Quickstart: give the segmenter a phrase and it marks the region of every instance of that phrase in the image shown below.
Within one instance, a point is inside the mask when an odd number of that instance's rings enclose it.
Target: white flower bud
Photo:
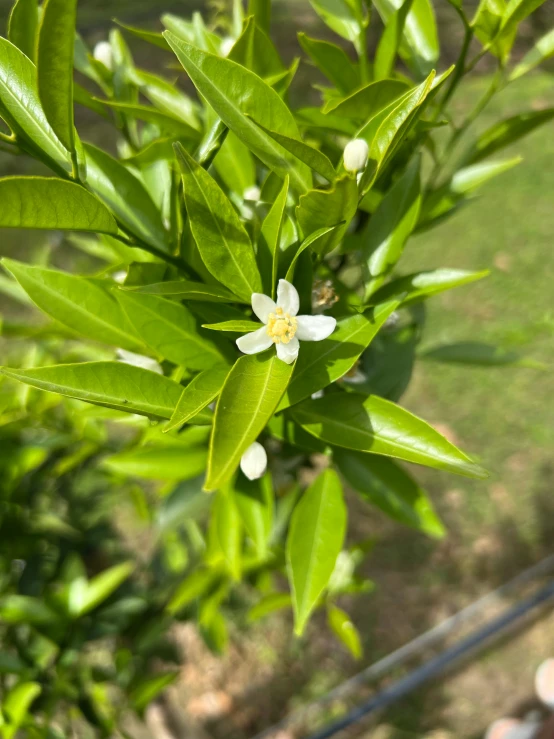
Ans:
[[[254,442],[247,449],[242,456],[240,464],[240,468],[247,478],[251,480],[259,479],[264,475],[267,468],[267,455],[263,446],[258,442]]]
[[[243,194],[244,200],[257,201],[260,199],[261,193],[260,189],[257,185],[253,185],[245,190]]]
[[[113,66],[113,54],[111,44],[107,41],[102,41],[95,45],[93,52],[93,58],[98,61],[102,63],[107,69],[111,70]]]
[[[345,169],[350,172],[358,172],[364,169],[367,163],[369,152],[369,148],[367,142],[362,139],[354,139],[346,145],[343,156]]]
[[[220,55],[223,57],[227,57],[229,54],[235,43],[234,39],[230,37],[226,37],[222,39],[220,46]]]
[[[115,282],[119,284],[123,284],[124,283],[127,276],[127,271],[125,270],[119,270],[112,274],[112,278]]]
[[[119,348],[116,350],[117,360],[119,362],[138,367],[163,375],[163,370],[160,364],[154,359]]]
[[[554,658],[549,658],[542,663],[537,670],[535,677],[535,685],[536,693],[542,703],[552,710],[554,710]]]

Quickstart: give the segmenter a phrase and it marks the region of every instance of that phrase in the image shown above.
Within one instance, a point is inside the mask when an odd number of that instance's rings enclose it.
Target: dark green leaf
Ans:
[[[27,623],[36,625],[56,623],[59,619],[59,615],[40,599],[24,595],[11,594],[0,597],[0,617],[4,623],[11,624]]]
[[[400,6],[389,18],[387,24],[379,42],[376,52],[374,66],[374,75],[376,80],[382,80],[388,78],[393,70],[395,59],[399,49],[404,31],[405,22],[414,0],[404,0]]]
[[[328,27],[343,38],[354,44],[359,54],[360,51],[361,30],[367,20],[364,15],[363,8],[361,0],[310,0],[310,4]]]
[[[184,389],[170,421],[164,429],[165,432],[176,429],[181,427],[213,401],[221,391],[224,382],[228,373],[228,369],[224,367],[215,367],[206,370],[197,375]]]
[[[233,492],[237,508],[245,529],[254,544],[258,556],[263,559],[269,554],[269,538],[272,530],[274,502],[271,475],[267,474],[262,479],[250,481],[241,473],[233,486]]]
[[[38,0],[16,0],[9,17],[8,24],[8,39],[24,53],[31,61],[35,62],[39,13]]]
[[[249,17],[242,33],[233,46],[228,58],[233,61],[252,71],[260,77],[265,78],[280,74],[284,69],[278,53],[269,37],[256,22],[253,17]]]
[[[332,231],[340,227],[343,223],[337,223],[339,224],[318,229],[303,240],[295,254],[286,272],[286,281],[293,282],[296,265],[301,256],[305,250],[313,246],[319,239],[324,237]],[[319,249],[316,248],[313,250],[318,253]]]
[[[261,274],[265,276],[263,283],[263,290],[270,296],[274,296],[276,288],[280,249],[279,250],[283,222],[289,187],[289,180],[287,176],[276,198],[262,224],[260,236],[258,243],[258,252],[257,256]]]
[[[297,219],[303,234],[307,236],[324,227],[343,224],[317,240],[317,253],[323,255],[329,252],[341,241],[348,226],[357,211],[358,199],[358,191],[356,180],[348,175],[337,180],[333,187],[328,190],[313,190],[301,196],[296,211]]]
[[[269,35],[271,18],[271,0],[248,0],[248,15],[254,16],[257,25],[267,34]]]
[[[165,672],[157,675],[140,678],[138,684],[134,684],[130,692],[129,698],[134,707],[139,713],[145,709],[150,704],[170,685],[181,675],[180,670],[175,670],[170,672]]]
[[[154,107],[136,104],[118,102],[99,99],[94,99],[98,102],[116,111],[124,113],[129,116],[158,126],[163,131],[172,132],[184,139],[196,142],[201,138],[199,132],[189,124],[178,117],[161,111]]]
[[[137,37],[166,51],[171,49],[165,40],[162,34],[148,30],[135,27],[125,24],[119,21],[116,21],[118,25],[126,31]]]
[[[470,162],[477,162],[499,150],[517,141],[541,125],[550,122],[554,117],[554,108],[547,108],[543,110],[524,112],[499,122],[480,135],[471,154]]]
[[[298,33],[298,39],[303,49],[311,58],[313,62],[341,93],[348,94],[357,88],[360,83],[360,74],[358,69],[341,47],[329,42],[311,38],[303,33]]]
[[[514,365],[525,366],[530,361],[522,358],[515,352],[497,346],[479,342],[467,341],[435,346],[425,350],[420,356],[426,359],[448,363],[484,366],[499,366]]]

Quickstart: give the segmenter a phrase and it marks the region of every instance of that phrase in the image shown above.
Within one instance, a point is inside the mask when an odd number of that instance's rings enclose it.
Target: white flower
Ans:
[[[155,360],[149,357],[140,355],[120,348],[116,350],[117,361],[130,365],[138,367],[163,375],[163,370],[160,364]]]
[[[261,191],[259,187],[255,185],[249,187],[244,191],[243,196],[244,200],[259,201],[261,195]]]
[[[119,270],[112,274],[112,277],[115,282],[119,284],[123,284],[124,283],[127,276],[127,271],[125,270]]]
[[[264,475],[267,468],[267,455],[263,446],[258,442],[253,442],[244,453],[241,458],[240,467],[242,471],[248,479],[253,480],[261,478]]]
[[[313,316],[305,315],[297,316],[299,308],[299,296],[295,287],[288,281],[281,279],[278,286],[276,302],[264,294],[256,293],[252,294],[252,310],[261,321],[266,325],[237,339],[237,345],[240,351],[246,354],[254,354],[265,350],[275,344],[278,358],[290,365],[298,357],[299,347],[299,340],[308,341],[319,341],[327,338],[335,330],[336,318],[322,315]]]
[[[95,45],[93,52],[93,58],[98,61],[102,63],[107,69],[111,70],[113,66],[113,54],[111,44],[107,41],[102,41]]]
[[[344,150],[343,158],[345,169],[350,172],[358,172],[364,169],[367,163],[369,152],[369,148],[367,142],[363,139],[354,139],[347,144]]]
[[[226,37],[222,39],[219,50],[222,57],[227,57],[235,44],[235,40],[231,37]]]

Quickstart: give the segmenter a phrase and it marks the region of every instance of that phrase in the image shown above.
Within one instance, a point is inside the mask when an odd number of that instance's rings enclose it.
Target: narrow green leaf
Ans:
[[[277,129],[285,135],[296,139],[300,138],[298,127],[290,111],[277,93],[255,74],[233,62],[202,51],[166,32],[166,38],[201,95],[205,97],[221,119],[265,164],[283,177],[290,173],[293,189],[303,192],[311,187],[311,174],[308,168],[297,160],[291,161],[290,155],[263,131],[254,121],[272,130]]]
[[[359,70],[342,48],[330,42],[311,38],[304,33],[298,33],[298,40],[302,48],[310,57],[315,65],[333,84],[340,92],[347,95],[360,86],[360,75]]]
[[[110,212],[99,199],[77,184],[55,178],[13,176],[0,179],[0,201],[2,205],[0,212],[0,227],[13,228],[89,231],[111,234],[117,234],[118,228],[115,220]]]
[[[406,296],[402,302],[403,305],[408,305],[450,289],[470,283],[488,276],[491,273],[487,270],[476,272],[452,269],[440,269],[431,271],[416,273],[397,278],[380,288],[372,297],[372,302],[381,302],[405,292]]]
[[[232,289],[240,298],[249,301],[253,292],[260,292],[262,288],[261,279],[256,263],[254,251],[248,235],[237,213],[217,183],[181,146],[177,144],[176,151],[181,169],[185,193],[185,202],[192,232],[205,265],[212,275]]]
[[[294,368],[278,359],[274,352],[244,356],[237,360],[226,380],[218,401],[212,433],[209,456],[207,478],[205,485],[206,490],[214,490],[230,479],[237,468],[243,453],[255,441],[274,413],[286,389]]]
[[[3,109],[2,116],[23,144],[27,141],[33,147],[40,152],[62,171],[71,172],[71,162],[69,153],[56,136],[46,117],[39,98],[36,67],[24,53],[6,39],[0,37],[0,101]]]
[[[123,287],[123,291],[130,291],[145,294],[179,298],[185,300],[197,300],[211,302],[221,302],[226,303],[239,301],[231,292],[217,285],[208,285],[191,281],[177,280],[165,282],[155,283],[146,285]]]
[[[550,122],[554,117],[554,108],[547,108],[542,110],[521,113],[497,123],[480,135],[471,154],[470,162],[478,162],[502,148],[517,141],[541,125]]]
[[[365,24],[366,19],[363,14],[362,7],[362,3],[358,0],[310,0],[310,3],[316,12],[328,27],[343,38],[353,43],[359,54],[360,50],[360,38],[362,26]]]
[[[161,480],[174,482],[194,479],[203,473],[206,466],[207,452],[205,444],[200,445],[192,440],[186,446],[171,444],[166,445],[158,444],[142,447],[138,447],[106,457],[102,463],[103,467],[126,477],[136,477],[148,480]],[[205,435],[209,430],[198,426],[194,431],[202,431]]]
[[[501,347],[480,342],[466,341],[440,345],[426,349],[420,356],[425,359],[447,363],[482,366],[524,366],[529,362],[515,352]]]
[[[170,421],[164,428],[164,432],[180,428],[212,402],[220,393],[229,370],[224,367],[215,367],[205,370],[192,379],[190,383],[184,388]]]
[[[372,395],[365,398],[356,394],[336,393],[317,400],[306,400],[291,409],[294,420],[310,433],[328,443],[350,449],[397,458],[478,479],[487,478],[487,472],[475,463],[424,421],[391,402]]]
[[[347,483],[363,497],[376,506],[392,519],[422,531],[432,537],[441,538],[445,533],[443,525],[438,517],[426,492],[405,470],[392,460],[380,456],[336,448],[333,453],[333,458]]]
[[[117,362],[90,362],[52,366],[24,370],[1,367],[0,372],[4,375],[40,389],[78,399],[94,404],[127,412],[159,418],[170,419],[179,400],[182,389],[180,385],[156,373],[133,366]]]
[[[125,103],[95,98],[98,103],[137,119],[158,126],[161,130],[169,133],[173,132],[180,137],[189,141],[198,142],[200,139],[200,133],[188,123],[184,121],[178,116],[163,112],[152,106],[141,105],[137,104]]]
[[[39,15],[38,0],[16,0],[11,11],[8,22],[8,38],[10,42],[16,46],[34,63],[36,59],[36,54],[37,38]]]
[[[73,63],[77,0],[46,0],[43,6],[38,43],[38,84],[39,94],[46,116],[59,140],[72,153],[75,149],[75,136],[73,106]]]
[[[171,49],[165,40],[162,34],[148,30],[128,25],[116,20],[117,25],[129,33],[153,45],[166,51]]]
[[[295,617],[295,634],[301,635],[311,614],[328,583],[333,572],[337,558],[342,548],[346,530],[347,513],[343,498],[341,483],[336,473],[331,469],[326,469],[305,492],[293,512],[286,545],[287,565],[292,592]]]
[[[271,478],[271,474],[267,474],[259,480],[250,481],[243,475],[239,475],[233,487],[233,493],[238,512],[248,535],[252,541],[259,558],[264,559],[269,554],[269,538],[271,533],[273,521],[274,498]]]
[[[100,605],[116,591],[128,578],[134,570],[135,566],[134,562],[125,562],[114,566],[104,571],[89,581],[82,601],[79,613],[74,615],[84,615]]]
[[[241,572],[242,523],[238,511],[232,488],[228,487],[217,492],[212,509],[213,525],[219,547],[231,577],[236,581],[240,580]]]
[[[179,670],[168,671],[163,673],[141,678],[138,683],[133,685],[129,693],[129,697],[134,709],[140,713],[150,704],[170,685],[175,682],[181,673]]]
[[[360,659],[363,653],[363,650],[359,633],[347,613],[333,604],[329,604],[327,608],[328,622],[330,627],[336,636],[350,652],[355,659]]]
[[[129,231],[150,245],[164,251],[168,250],[169,237],[163,225],[161,214],[141,181],[136,177],[121,163],[102,150],[90,144],[84,144],[87,160],[87,181],[91,188],[106,204]]]
[[[260,237],[258,243],[258,252],[257,256],[261,274],[265,276],[263,283],[264,292],[268,295],[275,296],[280,251],[279,247],[289,188],[289,180],[287,176],[276,198],[262,224]]]
[[[249,149],[232,131],[229,131],[213,162],[214,167],[225,186],[242,197],[247,190],[255,185],[256,179],[256,171],[254,161]]]
[[[24,624],[26,623],[35,625],[52,624],[59,621],[60,616],[45,603],[41,599],[29,596],[16,594],[9,594],[0,597],[0,616],[3,622],[7,624]]]
[[[203,324],[202,328],[219,331],[225,331],[244,334],[261,328],[263,324],[247,320],[232,320],[211,324]]]
[[[292,283],[293,281],[295,270],[298,261],[305,250],[311,247],[321,238],[343,225],[341,222],[334,225],[318,229],[303,240],[297,250],[286,272],[286,280]],[[319,249],[316,248],[313,250],[318,253]]]
[[[269,35],[271,19],[271,0],[248,0],[248,15],[254,16],[257,25],[267,34]]]
[[[374,116],[406,93],[408,88],[407,83],[401,80],[381,79],[358,89],[347,97],[337,100],[333,100],[326,104],[324,111],[326,115],[331,114],[358,121],[366,121]]]
[[[210,590],[221,580],[221,571],[214,567],[207,569],[199,569],[195,571],[182,582],[178,587],[168,604],[166,610],[171,614],[177,613]]]
[[[404,31],[405,22],[414,0],[404,0],[399,8],[393,12],[389,18],[376,50],[374,66],[374,75],[376,80],[382,80],[388,78],[393,70],[396,56],[398,52]]]
[[[11,739],[17,734],[18,730],[24,723],[30,708],[33,702],[42,691],[41,685],[36,682],[20,682],[7,693],[2,703],[2,713],[9,723],[5,725],[0,726],[0,730],[4,739]]]
[[[307,236],[324,227],[342,224],[317,240],[317,253],[323,255],[331,251],[342,239],[350,222],[357,211],[358,199],[358,188],[355,179],[348,175],[337,180],[332,188],[328,190],[313,190],[301,196],[296,211],[297,219],[303,234]]]
[[[271,593],[263,598],[250,609],[247,615],[247,619],[249,623],[253,623],[276,611],[291,607],[292,605],[292,600],[289,593]]]
[[[79,334],[98,341],[119,347],[137,350],[143,347],[142,343],[131,328],[119,304],[109,292],[101,287],[98,282],[59,271],[34,267],[5,258],[2,262],[37,306],[48,315]]]
[[[233,46],[228,58],[253,72],[262,78],[268,78],[283,72],[284,68],[278,53],[269,36],[256,22],[255,18],[249,17],[241,34]]]
[[[510,82],[524,75],[544,62],[554,56],[554,28],[544,35],[538,39],[532,49],[525,55],[521,61],[513,70],[510,75]]]
[[[369,345],[387,319],[400,304],[400,300],[393,300],[381,304],[362,314],[357,314],[340,319],[335,330],[328,339],[318,342],[304,342],[301,347],[295,369],[286,394],[278,408],[282,410],[303,400],[322,388],[339,379],[352,369],[362,353]]]
[[[147,345],[161,356],[177,364],[193,370],[202,370],[224,362],[224,357],[213,342],[199,334],[197,321],[188,308],[179,303],[156,296],[134,292],[118,291],[117,297],[129,321],[137,333]]]

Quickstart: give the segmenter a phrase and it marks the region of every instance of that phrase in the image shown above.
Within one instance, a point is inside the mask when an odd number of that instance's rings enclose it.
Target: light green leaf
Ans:
[[[225,331],[244,334],[261,328],[263,324],[247,320],[232,320],[211,324],[203,324],[202,328],[219,331]]]
[[[206,446],[193,443],[194,439],[189,446],[156,444],[143,447],[138,447],[106,457],[102,462],[102,466],[118,474],[150,480],[182,481],[193,479],[204,472],[206,465],[207,453]],[[193,431],[207,431],[207,429],[198,428]]]
[[[450,191],[458,195],[466,195],[470,193],[492,178],[511,169],[522,161],[521,157],[516,157],[511,159],[487,162],[483,162],[466,167],[457,171],[453,176],[449,184]]]
[[[227,377],[218,401],[211,439],[207,478],[205,485],[206,490],[214,490],[230,479],[237,468],[243,453],[255,441],[274,413],[286,389],[294,368],[278,359],[274,352],[243,356],[238,360]]]
[[[112,595],[128,578],[132,573],[135,568],[135,564],[129,561],[114,566],[102,572],[87,582],[80,605],[79,611],[72,614],[75,616],[81,616],[91,611],[100,605]]]
[[[355,659],[360,659],[363,653],[363,649],[361,644],[360,635],[347,613],[333,604],[329,604],[327,608],[328,621],[329,625],[336,636],[350,652]]]
[[[328,190],[313,190],[301,196],[296,211],[298,222],[304,236],[308,236],[314,232],[324,227],[336,226],[342,224],[317,240],[317,253],[323,255],[329,252],[340,243],[349,224],[357,211],[358,199],[358,188],[355,179],[349,176],[344,176],[336,181],[333,187]]]
[[[538,39],[533,47],[516,66],[511,73],[509,79],[512,81],[522,76],[547,60],[554,56],[554,28]]]
[[[106,204],[129,231],[148,244],[163,251],[167,251],[169,236],[164,228],[160,213],[141,181],[136,177],[122,164],[105,152],[89,144],[84,144],[87,160],[87,181],[91,188]]]
[[[374,309],[340,319],[335,330],[328,339],[318,342],[303,342],[299,354],[295,369],[286,393],[278,409],[282,410],[301,401],[340,378],[350,371],[387,319],[399,305],[400,301],[392,300],[379,305]]]
[[[161,356],[177,364],[193,370],[202,370],[224,362],[224,358],[214,343],[200,335],[196,319],[186,306],[157,296],[127,291],[117,291],[117,297],[132,326],[145,343]]]
[[[133,68],[129,73],[130,78],[139,88],[142,94],[150,100],[157,109],[171,117],[181,121],[197,132],[197,138],[201,134],[202,128],[199,118],[200,111],[197,103],[180,91],[173,80],[168,80],[158,75]]]
[[[185,300],[196,300],[210,302],[221,302],[225,303],[234,302],[238,302],[238,298],[221,286],[215,285],[208,285],[191,281],[177,280],[138,286],[127,287],[121,288],[125,291],[130,291],[145,294],[179,298]],[[246,302],[250,303],[250,299]]]
[[[269,34],[271,18],[271,0],[248,0],[248,16],[254,16],[256,23],[266,34]]]
[[[402,57],[418,76],[420,78],[427,76],[435,66],[439,58],[439,43],[433,6],[430,0],[414,0],[404,24],[403,33],[403,40],[400,46],[400,53]],[[394,13],[401,8],[404,0],[374,0],[374,4],[385,25],[389,24]]]
[[[414,0],[404,0],[399,8],[392,13],[389,18],[384,31],[377,47],[374,64],[374,76],[376,80],[382,80],[390,77],[394,68],[394,64],[401,42],[407,17]]]
[[[516,352],[497,346],[479,342],[467,341],[440,345],[426,349],[420,356],[425,359],[448,363],[483,366],[525,366],[530,362],[519,356]]]
[[[181,146],[177,145],[176,150],[181,170],[185,192],[185,202],[190,223],[191,230],[205,265],[212,275],[231,288],[233,292],[246,301],[249,301],[253,292],[260,292],[262,288],[261,278],[256,264],[254,251],[249,237],[237,213],[217,183]]]
[[[40,389],[85,401],[94,404],[127,412],[159,418],[170,419],[180,398],[182,387],[168,378],[147,370],[117,362],[91,362],[35,368],[27,370],[0,368],[2,374]]]
[[[484,46],[488,46],[497,37],[501,24],[506,5],[506,0],[480,0],[474,17],[471,22],[471,26],[477,38]],[[493,47],[492,52],[498,55],[498,48]]]
[[[228,58],[253,72],[261,78],[268,78],[283,72],[284,68],[277,51],[270,38],[256,22],[253,17],[249,17],[242,33],[235,43],[230,52]]]
[[[42,8],[42,17],[38,41],[38,54],[37,58],[39,95],[45,114],[55,133],[65,148],[72,152],[75,148],[75,136],[73,106],[73,63],[77,0],[46,0]]]
[[[291,183],[296,190],[303,192],[311,187],[311,174],[308,168],[295,159],[291,162],[291,156],[262,130],[254,121],[269,129],[277,129],[290,138],[300,138],[298,128],[290,111],[277,93],[256,75],[232,61],[214,56],[180,40],[171,33],[165,33],[166,38],[201,95],[205,97],[221,119],[264,163],[283,177],[290,173]]]
[[[18,48],[5,39],[0,37],[0,102],[2,106],[2,115],[23,145],[27,140],[30,145],[43,154],[61,171],[71,172],[71,163],[69,153],[56,136],[47,119],[39,99],[36,67]]]
[[[115,21],[121,28],[135,36],[168,52],[170,49],[162,34],[148,30],[131,26],[123,23],[119,21]]]
[[[257,256],[261,274],[266,278],[262,280],[264,292],[268,295],[274,296],[278,270],[280,249],[279,248],[283,222],[289,187],[289,180],[287,176],[276,198],[262,224],[260,237],[258,243],[258,251]]]
[[[376,506],[392,519],[422,531],[432,537],[441,538],[445,533],[443,525],[438,517],[426,492],[405,470],[392,460],[380,456],[336,448],[333,453],[333,458],[347,483],[363,497]]]
[[[276,611],[291,607],[292,605],[292,600],[289,593],[272,593],[264,597],[249,610],[247,616],[248,623],[253,623]]]
[[[95,100],[103,105],[137,119],[158,126],[161,130],[169,133],[173,133],[186,140],[197,142],[200,140],[200,132],[177,116],[164,111],[160,111],[156,107],[129,103],[125,103],[95,98]]]
[[[477,272],[453,269],[439,269],[435,270],[417,273],[400,277],[381,287],[372,297],[372,302],[381,302],[401,293],[407,293],[402,302],[403,305],[408,305],[450,289],[467,284],[486,277],[490,274],[489,269]]]
[[[218,544],[231,577],[235,580],[240,580],[241,572],[242,523],[238,511],[234,495],[230,486],[217,492],[212,509],[213,525]]]
[[[360,75],[359,70],[342,48],[330,42],[311,38],[303,33],[298,33],[298,40],[305,52],[309,55],[316,66],[333,84],[342,94],[348,94],[360,86]]]
[[[502,21],[499,33],[500,41],[504,41],[505,39],[509,39],[508,43],[510,48],[514,38],[518,25],[527,17],[543,4],[546,0],[508,0],[503,14]]]
[[[362,26],[365,25],[365,18],[363,13],[361,0],[310,0],[310,3],[316,12],[327,26],[340,36],[354,44],[358,52],[360,51],[360,38]]]
[[[213,166],[226,187],[243,197],[245,191],[255,185],[256,175],[254,160],[248,148],[233,132],[229,131],[213,162]]]
[[[13,624],[26,623],[36,625],[51,624],[59,621],[59,615],[53,610],[41,599],[25,595],[11,594],[0,597],[0,617],[3,622],[7,624]]]
[[[487,478],[487,472],[459,450],[425,422],[394,403],[372,395],[365,398],[356,394],[336,393],[317,400],[306,400],[291,409],[294,420],[310,433],[328,443],[350,449],[397,458],[478,479]]]
[[[28,712],[33,702],[42,691],[41,684],[34,682],[20,682],[7,693],[2,702],[2,712],[4,716],[8,721],[7,725],[0,726],[0,731],[4,739],[11,739],[17,734],[18,730],[24,723]]]
[[[184,389],[170,421],[164,428],[164,432],[180,428],[212,402],[220,392],[229,370],[224,367],[213,367],[202,372],[195,377],[191,381]]]
[[[499,122],[480,135],[471,154],[470,162],[477,162],[489,156],[500,149],[517,141],[541,125],[551,121],[554,117],[554,108],[548,108],[541,110],[524,112]]]
[[[8,22],[8,38],[10,42],[16,46],[33,62],[35,62],[36,56],[36,47],[39,16],[38,0],[16,0],[11,11]]]
[[[36,305],[48,315],[74,331],[91,339],[119,347],[137,350],[142,348],[142,344],[132,329],[118,303],[108,291],[102,288],[99,282],[58,271],[29,266],[12,260],[4,259],[2,263],[11,273]]]
[[[170,685],[180,676],[181,672],[178,669],[173,671],[165,672],[151,676],[144,677],[139,680],[138,684],[134,683],[129,694],[129,698],[135,710],[140,713],[151,703]]]
[[[292,283],[293,281],[296,265],[303,252],[314,245],[319,239],[324,237],[332,231],[342,226],[342,222],[338,224],[318,229],[303,240],[297,250],[286,272],[286,280]],[[317,247],[313,251],[318,252]]]
[[[0,227],[15,228],[91,231],[112,234],[117,234],[118,230],[116,222],[109,210],[105,207],[101,201],[82,187],[74,183],[55,178],[13,176],[0,179],[0,201],[2,205],[0,212]]]
[[[394,101],[399,101],[400,97],[406,94],[408,87],[407,83],[401,80],[381,79],[358,89],[347,97],[329,102],[324,109],[326,115],[331,114],[358,121],[368,121],[388,106]]]
[[[271,475],[267,474],[259,480],[250,481],[243,474],[239,474],[233,488],[233,493],[238,512],[248,535],[252,540],[258,557],[262,559],[266,558],[269,552],[269,538],[271,533],[273,522],[274,498]]]
[[[199,569],[195,571],[180,584],[165,609],[171,614],[177,613],[198,598],[202,596],[208,591],[212,589],[221,578],[221,571],[213,566],[208,569]]]
[[[341,483],[336,473],[331,469],[326,469],[305,492],[293,512],[286,545],[288,574],[291,585],[295,620],[295,634],[302,635],[311,613],[317,604],[329,581],[334,569],[337,558],[342,548],[346,530],[347,513],[343,498]]]

